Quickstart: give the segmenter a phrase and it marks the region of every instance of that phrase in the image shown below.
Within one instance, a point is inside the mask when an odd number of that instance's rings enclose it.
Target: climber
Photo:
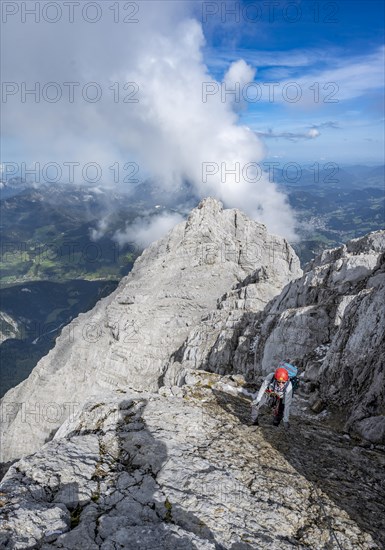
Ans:
[[[266,376],[258,393],[256,398],[252,403],[251,421],[253,425],[258,425],[258,417],[260,408],[264,405],[275,406],[273,425],[278,427],[283,417],[284,427],[289,429],[289,418],[291,402],[292,402],[293,389],[288,372],[285,368],[279,367],[273,372]]]

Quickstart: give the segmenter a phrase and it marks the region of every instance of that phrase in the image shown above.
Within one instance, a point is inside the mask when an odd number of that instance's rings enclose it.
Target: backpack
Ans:
[[[299,386],[298,369],[297,367],[289,363],[285,362],[281,362],[279,366],[285,368],[288,372],[290,381],[292,385],[293,391],[293,395],[296,390],[297,390]]]

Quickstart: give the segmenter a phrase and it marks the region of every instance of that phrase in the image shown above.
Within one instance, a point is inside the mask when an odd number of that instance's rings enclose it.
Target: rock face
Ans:
[[[260,309],[290,281],[301,274],[298,258],[284,239],[268,234],[265,227],[251,220],[238,210],[224,210],[218,201],[210,198],[204,200],[190,214],[186,222],[179,223],[168,235],[145,250],[128,276],[123,279],[114,293],[99,302],[94,309],[77,317],[62,332],[53,350],[40,361],[27,380],[6,394],[1,402],[2,430],[2,463],[38,450],[52,436],[63,421],[91,395],[104,395],[106,391],[116,388],[156,391],[163,385],[181,384],[188,369],[175,359],[183,343],[200,320],[216,308],[217,300],[222,298],[222,308],[226,316],[232,313],[225,308],[239,303],[235,316],[243,315],[243,309],[252,303],[256,310]],[[255,279],[252,292],[244,284],[249,278]],[[223,297],[236,284],[239,289]]]
[[[309,481],[306,467],[300,474],[297,464],[275,449],[267,433],[251,430],[245,424],[248,407],[241,398],[233,398],[227,391],[236,388],[237,383],[209,373],[188,374],[184,387],[162,388],[158,394],[115,391],[105,395],[101,401],[88,401],[80,412],[61,426],[55,437],[34,455],[21,460],[11,468],[1,484],[2,515],[5,519],[0,535],[0,548],[56,548],[76,550],[80,548],[110,550],[121,548],[132,550],[211,549],[289,550],[293,548],[324,549],[335,548],[336,541],[343,550],[379,549],[372,536],[322,490]],[[354,479],[352,484],[357,492],[358,483]],[[380,513],[376,523],[382,522]]]
[[[271,279],[279,280],[265,268],[258,270],[224,295],[215,308],[190,333],[172,361],[186,368],[202,368],[219,374],[240,373],[253,383],[272,370],[284,359],[298,364],[302,372],[302,388],[310,394],[310,404],[315,412],[320,412],[327,406],[335,410],[340,418],[346,422],[345,428],[376,444],[385,444],[385,245],[385,231],[379,231],[349,242],[340,248],[326,251],[307,266],[303,275],[292,281],[274,299]],[[263,300],[270,300],[263,309]]]
[[[20,329],[16,320],[15,320],[9,315],[5,312],[0,312],[0,344],[8,339],[20,337]]]
[[[250,345],[255,334],[253,328],[258,312],[262,312],[265,307],[284,285],[281,268],[281,263],[275,263],[272,257],[272,264],[258,269],[252,274],[239,283],[234,285],[232,289],[223,295],[217,303],[216,308],[203,318],[199,323],[189,334],[182,346],[172,358],[170,364],[170,370],[178,365],[178,371],[200,368],[220,374],[238,373],[249,374],[250,356]],[[303,273],[296,264],[293,271],[298,277]],[[291,249],[286,250],[288,263],[290,263]]]
[[[260,321],[256,322],[255,355],[254,373],[265,374],[283,358],[291,360],[304,369],[304,380],[309,391],[316,391],[312,398],[315,405],[320,398],[325,404],[335,406],[347,421],[347,429],[353,429],[374,443],[385,443],[385,307],[385,231],[379,231],[349,242],[340,248],[326,251],[307,267],[303,276],[292,282],[267,306]]]
[[[359,292],[346,309],[345,313],[323,362],[319,375],[321,396],[325,402],[333,404],[340,408],[347,408],[350,412],[347,425],[348,429],[353,428],[361,435],[372,442],[385,444],[385,261],[367,280],[366,288]]]
[[[378,550],[385,545],[385,517],[384,456],[379,446],[369,450],[348,436],[334,431],[321,411],[325,405],[344,407],[347,424],[376,444],[383,442],[384,396],[384,352],[385,232],[378,232],[321,255],[302,274],[297,257],[288,244],[236,210],[226,210],[214,199],[207,199],[164,238],[148,248],[113,294],[99,302],[93,310],[76,318],[58,338],[54,349],[40,362],[27,380],[6,394],[1,404],[3,461],[24,456],[10,467],[0,486],[0,547],[5,549],[28,548],[162,550],[262,550],[311,549]],[[304,389],[311,393],[313,414],[299,394],[294,400],[289,432],[271,426],[271,418],[262,415],[259,428],[249,427],[250,403],[245,397],[244,376],[253,382],[283,359],[291,359],[304,369]]]

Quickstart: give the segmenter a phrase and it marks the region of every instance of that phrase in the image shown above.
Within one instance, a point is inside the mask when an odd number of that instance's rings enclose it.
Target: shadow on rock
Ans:
[[[214,534],[201,519],[173,500],[167,487],[157,481],[158,474],[172,457],[168,453],[166,445],[152,434],[142,416],[148,404],[146,399],[136,397],[87,403],[77,418],[71,420],[59,436],[46,444],[36,453],[14,464],[0,486],[2,501],[3,528],[0,540],[3,549],[40,547],[45,550],[49,548],[111,550],[117,547],[128,550],[216,550],[228,549],[216,542]],[[252,546],[240,545],[230,548],[246,550]]]
[[[339,508],[343,509],[362,530],[370,533],[381,548],[385,548],[385,478],[384,474],[385,458],[384,453],[378,450],[360,447],[346,435],[340,434],[308,417],[290,416],[290,429],[285,431],[282,424],[277,428],[272,425],[272,414],[268,411],[260,415],[259,427],[249,429],[260,431],[267,442],[280,453],[302,475],[330,497]],[[242,397],[234,396],[219,390],[213,390],[218,404],[227,412],[238,418],[242,425],[250,426],[251,403]]]

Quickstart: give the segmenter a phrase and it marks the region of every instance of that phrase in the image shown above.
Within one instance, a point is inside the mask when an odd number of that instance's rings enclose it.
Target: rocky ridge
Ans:
[[[217,301],[235,284],[240,284],[257,271],[265,272],[265,283],[254,291],[256,307],[260,309],[290,281],[302,274],[296,254],[284,239],[268,234],[264,225],[254,222],[237,209],[223,209],[222,203],[208,197],[192,210],[187,220],[174,227],[167,236],[149,246],[137,260],[131,273],[122,280],[115,292],[101,301],[90,311],[77,317],[62,332],[53,350],[39,362],[27,380],[10,390],[1,401],[2,422],[1,433],[2,442],[1,461],[6,462],[37,450],[50,439],[74,408],[79,408],[86,398],[116,388],[156,391],[163,385],[182,384],[187,369],[170,360],[177,352],[190,332],[216,305]],[[275,261],[271,262],[272,253]]]
[[[302,373],[302,390],[309,394],[309,401],[318,413],[326,407],[336,411],[338,417],[344,420],[346,430],[354,432],[374,443],[385,444],[385,264],[385,231],[379,231],[351,241],[339,248],[326,251],[307,266],[303,275],[292,281],[260,311],[250,298],[263,283],[263,269],[255,273],[224,296],[217,306],[187,337],[181,349],[179,360],[188,367],[203,368],[219,374],[242,373],[249,382],[257,382],[284,358],[298,365]]]
[[[282,357],[288,357],[303,369],[304,388],[311,394],[310,402],[317,407],[335,408],[338,415],[346,420],[345,429],[352,430],[373,443],[385,444],[385,273],[385,231],[379,231],[351,241],[337,249],[326,251],[306,268],[302,277],[288,284],[281,294],[271,302],[264,312],[264,318],[257,328],[258,333],[255,342],[255,357],[254,372],[265,373]]]
[[[319,487],[311,478],[312,461],[305,463],[300,457],[304,448],[297,449],[290,436],[286,437],[266,425],[257,430],[248,428],[249,403],[237,394],[242,380],[197,371],[187,376],[186,384],[181,387],[164,387],[156,394],[114,390],[100,401],[88,400],[81,411],[65,422],[52,440],[39,451],[13,465],[1,484],[2,515],[4,519],[0,542],[2,548],[58,548],[76,550],[80,548],[110,550],[118,548],[147,550],[180,549],[284,550],[293,548],[314,549],[374,550],[381,548],[370,533],[370,510],[358,513],[346,506],[346,499],[338,500],[323,479]],[[357,495],[360,485],[352,475],[344,493]],[[366,471],[362,453],[358,453],[356,469]],[[332,481],[334,472],[329,463],[324,475]],[[366,472],[364,482],[381,483]],[[318,463],[324,454],[316,447]],[[316,440],[320,441],[320,433],[313,427]],[[377,519],[381,530],[382,519],[380,513]]]
[[[12,465],[0,485],[0,547],[11,548],[191,549],[353,549],[372,550],[384,547],[385,514],[384,450],[375,439],[376,446],[332,429],[326,410],[318,415],[307,408],[306,394],[295,397],[290,432],[271,428],[271,419],[264,415],[259,428],[249,427],[250,403],[244,396],[245,381],[242,375],[228,375],[230,371],[241,372],[251,383],[271,368],[276,356],[295,359],[302,345],[305,392],[310,392],[312,400],[334,405],[333,398],[344,399],[349,412],[354,408],[338,375],[341,364],[353,377],[360,375],[353,358],[359,347],[367,374],[372,368],[381,383],[381,337],[383,328],[384,232],[375,233],[318,257],[302,274],[296,256],[284,240],[267,234],[265,228],[235,210],[226,210],[214,199],[206,199],[187,219],[144,253],[115,292],[68,326],[53,350],[38,365],[28,380],[4,396],[1,409],[5,419],[4,439],[6,459],[35,452]],[[359,422],[379,423],[383,414],[382,389],[370,381],[368,387],[375,399],[364,403]],[[322,376],[331,376],[334,384],[330,396],[323,393]],[[374,432],[373,426],[364,425],[365,436]],[[341,352],[334,364],[326,362],[336,357],[331,348]],[[358,380],[353,397],[361,391]]]

